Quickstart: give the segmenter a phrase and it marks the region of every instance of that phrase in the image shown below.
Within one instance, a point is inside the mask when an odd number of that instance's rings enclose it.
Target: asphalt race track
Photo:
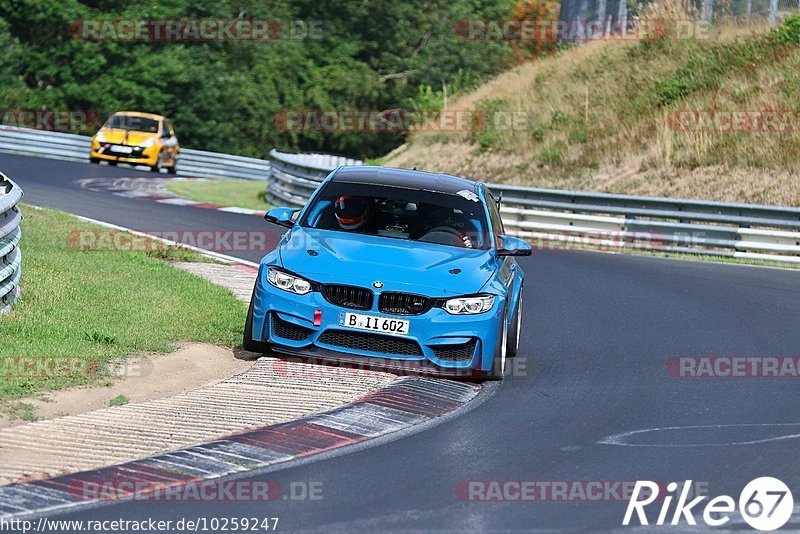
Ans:
[[[279,517],[278,530],[382,531],[439,530],[467,532],[521,530],[587,531],[621,529],[626,501],[518,502],[467,502],[455,491],[467,481],[628,481],[643,479],[667,482],[691,480],[707,485],[710,495],[738,495],[746,483],[759,476],[773,476],[800,490],[800,469],[796,459],[800,430],[800,397],[796,378],[677,378],[666,371],[669,358],[689,356],[800,356],[800,272],[588,252],[538,252],[521,262],[526,272],[523,337],[515,372],[476,408],[434,427],[381,444],[267,473],[249,474],[250,479],[279,481],[284,488],[293,483],[321,483],[322,499],[264,502],[126,502],[59,515],[59,519],[170,519],[206,517]],[[74,181],[87,177],[149,175],[140,171],[1,154],[0,169],[22,186],[27,204],[51,207],[136,229],[255,229],[267,224],[255,217],[135,200],[81,190]],[[646,429],[655,430],[610,440],[611,436]],[[797,513],[788,526],[800,527]],[[652,505],[651,522],[661,505]],[[259,254],[245,254],[246,259],[257,261]]]
[[[0,171],[5,173],[22,187],[24,194],[23,202],[38,206],[52,208],[145,232],[185,232],[189,237],[200,231],[228,232],[233,231],[254,231],[263,230],[275,240],[274,229],[267,223],[252,215],[244,215],[130,199],[105,192],[88,191],[80,186],[79,180],[90,178],[157,177],[155,173],[140,171],[130,167],[118,167],[5,154],[0,154]],[[242,258],[258,262],[264,254],[257,251],[248,251],[237,255]],[[161,174],[165,178],[169,175]]]

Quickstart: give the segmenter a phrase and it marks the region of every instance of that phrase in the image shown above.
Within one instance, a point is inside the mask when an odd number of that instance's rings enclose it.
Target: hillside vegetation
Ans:
[[[775,29],[755,28],[712,29],[709,37],[676,39],[670,31],[655,39],[637,41],[598,41],[564,50],[549,58],[522,65],[448,104],[448,109],[480,111],[485,119],[473,122],[472,130],[460,133],[416,133],[408,143],[383,158],[383,164],[454,173],[485,181],[582,190],[800,206],[800,132],[795,119],[800,108],[800,18],[794,16]],[[680,112],[770,111],[781,111],[780,124],[755,130],[747,125],[735,132],[724,126],[677,128]],[[491,117],[502,117],[504,112],[523,112],[528,120],[523,127],[508,128]]]

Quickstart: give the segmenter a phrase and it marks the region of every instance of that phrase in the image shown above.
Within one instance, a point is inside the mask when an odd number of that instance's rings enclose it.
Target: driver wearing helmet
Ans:
[[[341,229],[351,231],[362,230],[368,218],[369,207],[368,203],[364,198],[347,195],[338,197],[334,204],[334,211],[336,219]]]

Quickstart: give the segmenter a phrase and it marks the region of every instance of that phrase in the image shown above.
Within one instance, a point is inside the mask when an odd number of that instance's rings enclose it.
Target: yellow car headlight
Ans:
[[[156,138],[148,138],[141,142],[139,146],[146,148],[153,146],[156,142]]]

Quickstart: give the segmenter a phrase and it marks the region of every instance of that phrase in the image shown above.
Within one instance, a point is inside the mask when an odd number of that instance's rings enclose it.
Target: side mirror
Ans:
[[[300,208],[279,207],[268,210],[264,217],[266,221],[288,228],[292,228],[294,225],[294,217],[300,210]]]
[[[532,247],[528,242],[522,239],[507,235],[500,235],[501,246],[497,249],[496,256],[530,256],[532,253]]]

